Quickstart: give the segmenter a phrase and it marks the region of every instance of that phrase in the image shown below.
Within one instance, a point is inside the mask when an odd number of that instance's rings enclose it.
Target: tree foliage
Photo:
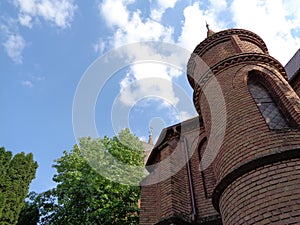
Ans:
[[[35,192],[30,192],[27,197],[27,198],[19,215],[17,225],[36,225],[39,221],[39,209],[36,203],[35,202],[37,195]]]
[[[113,170],[118,168],[110,167],[115,163],[109,160],[112,155],[114,160],[121,161],[126,164],[134,166],[143,166],[143,148],[141,143],[138,138],[131,134],[128,128],[119,133],[119,135],[113,138],[106,137],[97,139],[85,138],[81,139],[80,144],[80,149],[76,144],[70,152],[65,151],[62,157],[56,160],[54,166],[58,172],[53,179],[57,184],[56,188],[38,196],[37,201],[40,211],[42,215],[40,221],[42,224],[65,225],[77,225],[101,224],[108,225],[118,224],[127,225],[138,224],[138,200],[140,196],[140,190],[138,186],[124,185],[110,180],[110,178],[114,180],[115,176],[120,176],[121,171],[114,172]],[[102,176],[97,169],[107,167],[108,166],[112,177],[107,177]],[[95,165],[90,165],[97,162],[100,166],[95,169]],[[81,145],[85,146],[83,149]]]
[[[29,186],[32,180],[35,176],[36,171],[37,167],[37,163],[33,159],[33,155],[30,153],[26,155],[24,152],[16,154],[13,157],[11,152],[6,150],[2,147],[0,150],[0,225],[9,225],[16,224],[20,213],[24,203],[24,200],[27,194]]]

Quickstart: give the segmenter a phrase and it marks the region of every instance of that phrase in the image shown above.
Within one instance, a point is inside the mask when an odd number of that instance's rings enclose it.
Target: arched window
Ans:
[[[256,77],[254,73],[253,75],[249,76],[248,81],[248,88],[254,100],[266,122],[270,129],[279,129],[288,128],[290,127],[288,122],[280,110],[278,106],[271,95],[267,89],[257,78],[258,74]]]
[[[203,183],[203,187],[206,199],[210,199],[211,197],[216,184],[216,181],[213,169],[213,165],[209,165],[204,171],[202,164],[204,163],[201,160],[207,145],[207,140],[205,137],[204,140],[203,138],[198,146],[198,153],[199,157],[201,174]]]

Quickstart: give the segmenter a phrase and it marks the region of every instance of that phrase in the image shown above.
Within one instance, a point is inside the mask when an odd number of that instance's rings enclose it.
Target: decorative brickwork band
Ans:
[[[266,45],[264,41],[256,34],[250,31],[241,29],[228,29],[230,30],[225,30],[217,33],[207,38],[203,41],[195,48],[194,53],[201,57],[211,48],[216,45],[223,42],[230,40],[232,35],[236,35],[243,41],[248,41],[258,46],[262,49],[265,54],[268,54],[268,50]]]
[[[194,81],[194,71],[195,67],[193,62],[188,64],[188,78],[194,85],[194,92],[193,99],[195,107],[198,113],[201,114],[200,111],[199,99],[201,95],[201,90],[211,77],[215,76],[223,70],[235,65],[243,63],[252,64],[254,65],[259,63],[260,64],[271,65],[279,71],[286,80],[287,76],[284,68],[280,62],[271,56],[258,53],[241,53],[241,54],[230,57],[218,63],[207,71],[201,76],[199,81]]]
[[[300,158],[300,149],[296,148],[298,149],[284,150],[286,151],[276,153],[258,158],[250,161],[235,169],[224,177],[218,184],[215,189],[213,193],[212,198],[213,205],[218,212],[220,212],[219,204],[220,198],[225,189],[234,181],[238,178],[247,173],[258,168],[266,165],[275,163],[287,160],[298,158]]]

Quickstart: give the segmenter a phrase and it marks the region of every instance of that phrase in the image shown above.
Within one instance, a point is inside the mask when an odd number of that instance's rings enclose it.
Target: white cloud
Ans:
[[[148,141],[149,137],[143,136],[139,136],[141,137],[138,137],[140,141],[148,143]]]
[[[176,77],[182,74],[182,72],[174,68],[170,68],[170,67],[162,63],[156,62],[158,63],[138,63],[131,66],[131,69],[137,80],[148,78],[158,78],[165,79],[169,81],[171,81],[173,77]]]
[[[12,34],[8,35],[7,39],[3,44],[8,55],[15,63],[22,63],[22,52],[25,47],[25,41],[22,36],[18,35],[17,35]]]
[[[228,4],[226,0],[209,0],[210,4],[210,9],[208,10],[218,12],[225,11],[227,8]]]
[[[179,101],[175,94],[173,90],[173,86],[172,81],[168,78],[164,67],[159,67],[153,68],[149,71],[157,72],[161,72],[159,73],[163,76],[159,78],[159,74],[155,74],[151,78],[152,73],[150,74],[141,74],[139,70],[150,69],[146,67],[155,67],[155,64],[150,64],[146,65],[140,65],[140,69],[134,66],[131,76],[127,75],[125,79],[121,81],[120,99],[121,103],[127,106],[132,106],[134,105],[143,98],[158,98],[163,99],[165,103],[172,104],[170,105],[176,106]]]
[[[73,19],[74,13],[77,7],[72,0],[12,0],[14,6],[18,8],[18,19],[8,18],[3,19],[4,23],[0,24],[0,29],[4,42],[2,43],[8,55],[14,62],[18,63],[22,63],[22,53],[25,47],[25,41],[19,31],[18,26],[19,25],[25,26],[31,29],[33,25],[33,21],[38,21],[41,19],[51,23],[53,25],[60,28],[65,28],[70,26]]]
[[[34,86],[32,82],[28,80],[24,81],[21,82],[22,86],[26,87],[31,88]]]
[[[211,30],[218,31],[232,27],[251,30],[261,36],[266,43],[272,55],[284,64],[294,53],[300,45],[300,38],[295,36],[294,32],[300,32],[300,4],[295,0],[286,1],[280,0],[255,0],[251,1],[235,0],[230,1],[226,0],[209,0],[208,4],[204,5],[197,1],[181,9],[182,11],[173,11],[177,14],[183,13],[184,20],[182,22],[179,32],[175,33],[175,28],[169,25],[164,19],[163,15],[170,9],[174,9],[177,2],[176,0],[151,0],[150,15],[144,15],[138,9],[134,9],[127,7],[134,1],[116,0],[105,0],[99,7],[101,14],[105,20],[108,27],[114,31],[114,35],[109,38],[110,48],[114,48],[128,44],[146,41],[162,41],[179,45],[191,52],[200,42],[206,38],[206,32],[205,21],[209,22]],[[151,77],[155,78],[160,77],[172,82],[175,77],[180,76],[175,72],[171,72],[166,66],[153,64],[132,65],[129,73],[120,84],[122,91],[127,86],[137,81]],[[146,93],[148,89],[156,88],[164,95],[163,87],[158,84],[143,84],[144,88],[138,87],[133,90],[128,90],[123,96],[124,105],[136,100],[141,95]],[[139,50],[133,49],[126,52],[128,58],[137,58],[148,55],[150,58],[159,54],[152,49],[140,48]],[[167,85],[164,89],[168,91],[168,98],[173,99],[172,102],[178,104],[177,96],[172,85]],[[101,41],[94,46],[96,51],[103,52],[107,42]],[[180,112],[184,118],[189,117],[188,113],[184,112]],[[161,54],[161,61],[165,61],[165,56]]]
[[[155,8],[152,8],[151,17],[146,17],[138,10],[128,11],[128,5],[132,3],[120,0],[114,0],[110,1],[105,1],[99,5],[99,11],[106,22],[108,27],[114,31],[114,35],[110,39],[110,47],[115,48],[121,46],[128,45],[128,48],[122,54],[131,61],[143,59],[153,59],[154,62],[146,62],[136,63],[130,66],[130,71],[120,83],[120,94],[119,101],[127,107],[131,107],[143,98],[157,99],[158,98],[162,99],[161,104],[162,107],[168,107],[171,105],[176,108],[180,100],[176,95],[173,84],[173,79],[183,74],[183,72],[165,63],[170,62],[174,65],[185,65],[189,55],[179,54],[172,52],[166,52],[166,54],[158,50],[159,46],[152,47],[141,44],[129,45],[132,43],[137,43],[145,41],[158,41],[170,43],[175,43],[174,38],[174,28],[164,24],[159,21],[167,9],[174,7],[177,1],[173,0],[164,1],[160,0],[155,1]],[[103,40],[94,46],[95,50],[102,53],[105,45]],[[196,37],[197,43],[200,40]],[[186,112],[182,115],[188,115]],[[155,16],[153,13],[157,13]]]
[[[172,8],[170,9],[174,8],[175,5],[178,0],[157,0],[152,2],[152,3],[158,5],[152,9],[151,10],[150,17],[155,20],[160,21],[161,21],[162,16],[166,11],[167,9]]]
[[[173,28],[169,26],[165,26],[157,21],[150,18],[143,19],[140,11],[138,10],[133,11],[129,12],[127,8],[128,5],[133,3],[133,1],[119,0],[107,0],[99,4],[99,11],[101,15],[107,23],[106,25],[114,30],[114,36],[109,38],[110,47],[115,48],[126,44],[139,42],[144,41],[156,41],[173,42],[172,36],[174,32]],[[107,46],[107,43],[104,41],[100,41],[93,46],[95,51],[102,53],[104,50],[103,46]]]
[[[160,41],[171,42],[172,40],[173,29],[170,27],[165,27],[161,24],[155,21],[148,18],[143,22],[140,16],[140,12],[136,10],[133,14],[131,18],[125,26],[126,27],[119,27],[116,31],[114,37],[114,46],[116,47],[121,46],[125,44],[144,41]]]
[[[177,120],[182,121],[184,121],[193,117],[194,115],[195,117],[195,114],[191,114],[191,112],[185,111],[181,111],[179,112],[180,118]]]
[[[105,45],[107,45],[104,43],[106,42],[101,39],[99,39],[99,41],[97,43],[93,44],[93,48],[95,52],[103,53],[105,49]]]
[[[44,81],[46,78],[42,76],[30,76],[37,81]]]
[[[284,4],[286,9],[289,14],[288,16],[293,24],[294,25],[299,26],[300,20],[300,6],[299,1],[295,0],[290,0],[288,1],[284,1]]]
[[[194,3],[193,5],[189,6],[184,9],[184,15],[185,21],[184,19],[183,25],[181,29],[181,34],[178,40],[179,45],[191,51],[195,48],[198,43],[206,37],[205,20],[204,12],[199,8],[199,3]]]
[[[32,19],[34,18],[38,19],[41,18],[48,22],[50,22],[54,25],[60,28],[65,28],[70,26],[74,16],[74,13],[78,5],[75,5],[73,0],[14,0],[15,6],[19,8],[19,20],[20,24],[28,27],[32,27]]]
[[[292,56],[297,49],[296,48],[300,46],[300,40],[298,37],[294,37],[291,32],[292,29],[300,29],[299,17],[300,19],[300,10],[299,3],[295,4],[295,1],[271,0],[256,0],[248,1],[234,0],[231,6],[231,10],[234,22],[236,23],[237,27],[247,29],[256,33],[262,37],[268,46],[270,54],[276,58],[282,63],[285,64]]]
[[[281,0],[254,0],[250,1],[236,0],[231,1],[221,0],[209,0],[209,7],[204,9],[200,8],[199,2],[185,8],[184,11],[184,15],[185,19],[182,28],[181,36],[179,37],[178,41],[180,45],[192,51],[198,43],[202,41],[206,36],[205,21],[209,22],[211,30],[218,31],[231,28],[233,23],[235,28],[240,28],[249,30],[255,32],[264,40],[268,47],[270,54],[279,60],[284,65],[293,56],[300,44],[300,38],[295,36],[292,32],[296,32],[300,33],[300,5],[298,1],[294,0],[285,1]]]
[[[24,15],[25,14],[20,14],[19,16],[19,20],[20,24],[29,28],[32,28],[32,17],[26,14]]]
[[[206,38],[207,31],[205,25],[205,20],[215,32],[230,28],[237,28],[248,29],[261,36],[270,50],[270,54],[284,63],[291,57],[300,45],[299,39],[293,34],[292,30],[300,33],[300,5],[298,1],[294,0],[285,1],[281,0],[254,0],[250,1],[238,0],[208,0],[205,4],[201,1],[195,1],[180,9],[182,2],[176,6],[177,0],[149,0],[150,4],[149,9],[141,10],[134,8],[133,1],[117,0],[104,0],[99,6],[99,10],[108,28],[114,33],[105,40],[100,40],[94,47],[95,51],[101,53],[110,48],[116,48],[120,46],[129,45],[125,52],[120,53],[132,62],[136,59],[154,59],[153,62],[136,63],[130,66],[129,72],[120,83],[120,93],[118,100],[119,107],[132,107],[144,98],[152,100],[159,98],[161,99],[157,105],[163,108],[165,113],[164,118],[168,118],[168,121],[176,122],[188,119],[196,114],[191,98],[183,98],[175,83],[177,77],[183,73],[158,62],[165,62],[171,59],[178,64],[182,65],[187,62],[187,58],[183,57],[179,54],[170,55],[146,46],[134,46],[129,44],[147,41],[162,41],[178,45],[192,52],[197,45]],[[175,24],[174,19],[183,18],[180,25],[173,27],[169,24]],[[153,107],[154,112],[158,112],[157,108]],[[142,6],[148,6],[147,2]],[[168,110],[171,108],[176,110]]]
[[[270,54],[278,59],[284,64],[293,55],[300,43],[300,39],[295,36],[295,32],[300,33],[300,3],[296,0],[291,0],[287,1],[279,0],[255,0],[251,1],[235,0],[230,1],[226,0],[209,0],[209,4],[200,6],[200,1],[195,2],[183,9],[184,19],[182,23],[181,32],[177,43],[188,50],[192,51],[198,43],[202,41],[206,36],[205,20],[209,23],[212,30],[217,31],[229,28],[241,28],[250,30],[258,34],[263,38],[270,50]],[[166,10],[174,8],[177,1],[173,0],[164,1],[162,0],[153,0],[149,2],[153,5],[149,17],[142,18],[141,13],[137,10],[133,11],[129,11],[127,5],[133,3],[133,1],[116,0],[106,1],[100,7],[106,6],[109,10],[102,10],[102,14],[110,26],[114,25],[115,34],[111,40],[111,47],[122,46],[120,45],[147,40],[163,40],[169,42],[175,43],[174,36],[174,28],[161,21],[162,17]],[[103,50],[103,43],[99,43],[100,47],[95,49]],[[182,12],[175,11],[177,14]],[[115,9],[112,4],[116,5]]]
[[[190,52],[185,51],[177,52],[167,52],[174,46],[170,45],[153,45],[155,46],[140,43],[138,44],[128,45],[122,53],[122,57],[128,58],[130,62],[134,62],[130,67],[130,71],[120,83],[121,91],[121,95],[120,99],[122,103],[128,106],[132,106],[142,97],[155,98],[159,97],[176,106],[179,100],[174,89],[172,80],[178,77],[184,73],[179,67],[181,64],[183,69]],[[158,51],[162,49],[165,51]],[[166,55],[162,54],[166,52]]]
[[[125,28],[129,18],[129,13],[127,10],[126,5],[125,3],[127,2],[120,0],[106,0],[99,4],[99,8],[100,12],[107,23],[108,26],[116,26]]]
[[[26,75],[27,79],[22,81],[21,84],[22,86],[26,87],[31,88],[35,86],[39,83],[44,81],[46,78],[43,76],[34,75],[30,74],[31,75]]]
[[[150,18],[142,18],[141,12],[137,10],[129,12],[127,8],[128,4],[134,3],[132,1],[116,0],[107,0],[100,4],[99,5],[99,10],[101,14],[104,18],[108,26],[112,28],[114,32],[113,36],[109,38],[110,46],[111,48],[115,48],[121,46],[132,43],[136,43],[146,41],[160,41],[165,42],[174,43],[174,39],[173,37],[174,31],[173,27],[169,26],[165,26],[161,23]],[[167,8],[174,7],[176,1],[172,0],[164,1],[159,0],[158,3],[160,7]],[[100,52],[103,50],[103,46],[107,46],[104,41],[100,41],[95,46],[94,44],[94,49]],[[146,51],[145,50],[146,54],[153,54]]]
[[[21,11],[27,14],[35,14],[36,8],[36,2],[37,4],[36,0],[14,0],[14,3],[15,5],[20,7]]]
[[[127,5],[133,3],[119,0],[115,0],[111,1],[104,1],[99,7],[101,13],[107,23],[108,26],[116,30],[110,44],[115,48],[127,44],[145,41],[171,41],[172,39],[173,30],[169,27],[165,27],[158,22],[150,18],[142,19],[141,12],[137,10],[130,13],[127,9]],[[121,91],[121,95],[120,99],[122,103],[128,106],[135,104],[142,96],[147,96],[150,94],[154,97],[159,94],[173,103],[177,104],[178,100],[175,96],[170,82],[153,83],[148,80],[148,82],[143,82],[144,79],[159,77],[165,79],[166,81],[170,81],[172,76],[178,76],[178,72],[175,70],[170,70],[164,65],[157,63],[144,63],[142,64],[135,64],[130,67],[130,72],[120,83]],[[129,44],[128,51],[124,52],[124,56],[132,59],[149,58],[153,57],[157,59],[162,57],[152,49],[142,45],[137,48],[133,48]],[[103,50],[103,42],[100,42],[95,49],[99,50]]]
[[[279,60],[284,65],[293,56],[300,44],[300,38],[295,36],[292,32],[296,32],[300,33],[300,5],[298,1],[294,0],[285,1],[281,0],[255,0],[251,1],[235,0],[231,1],[221,0],[209,0],[209,5],[204,5],[208,8],[201,9],[199,2],[189,6],[184,9],[184,15],[185,19],[182,27],[182,31],[178,41],[180,45],[192,51],[206,36],[205,21],[209,22],[211,30],[218,31],[231,28],[233,23],[235,28],[240,28],[249,30],[259,34],[266,43],[269,49],[270,54]]]
[[[12,61],[16,63],[21,64],[23,60],[22,53],[26,45],[26,43],[23,37],[19,34],[18,29],[17,22],[16,20],[9,17],[7,18],[0,18],[3,21],[0,21],[0,35],[2,43],[2,45],[7,54],[11,59]]]

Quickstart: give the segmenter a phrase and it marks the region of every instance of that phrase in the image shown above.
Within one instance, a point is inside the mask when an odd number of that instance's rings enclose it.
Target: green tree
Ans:
[[[129,225],[138,224],[138,200],[140,196],[140,188],[137,186],[126,185],[111,181],[122,175],[122,171],[118,167],[114,167],[115,161],[121,161],[125,164],[135,166],[140,166],[137,168],[143,168],[143,155],[144,151],[141,143],[138,138],[130,133],[129,129],[124,129],[115,138],[104,137],[103,139],[99,138],[94,140],[90,138],[84,138],[80,140],[80,149],[76,144],[70,152],[65,151],[63,156],[55,161],[54,166],[58,172],[53,178],[58,184],[56,188],[40,196],[38,200],[40,209],[43,215],[40,221],[42,224],[65,225],[81,225],[98,224],[111,225],[116,224]],[[98,168],[111,171],[104,175],[99,174]],[[97,167],[96,163],[100,164]],[[135,173],[140,173],[141,170]],[[132,174],[133,177],[137,175]]]
[[[39,221],[39,210],[38,206],[35,201],[37,196],[38,195],[34,192],[30,192],[27,197],[26,201],[25,201],[22,209],[19,215],[17,225],[36,225]]]
[[[24,200],[26,196],[31,182],[35,175],[37,167],[37,163],[33,159],[33,155],[30,153],[26,155],[24,152],[16,154],[13,157],[11,152],[6,150],[2,147],[0,150],[0,225],[13,225],[17,223],[18,217],[24,204]]]

